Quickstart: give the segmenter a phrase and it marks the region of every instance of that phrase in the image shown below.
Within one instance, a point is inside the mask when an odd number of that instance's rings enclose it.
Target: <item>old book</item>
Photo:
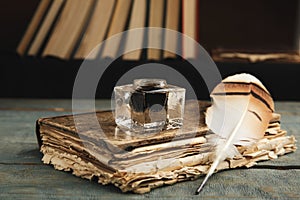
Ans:
[[[143,29],[141,29],[138,31],[132,32],[128,34],[126,39],[124,52],[128,51],[131,49],[138,49],[134,51],[126,54],[123,57],[124,60],[139,60],[141,56],[144,39],[145,34]],[[147,12],[146,10],[147,4],[146,0],[134,0],[133,5],[132,11],[131,12],[129,25],[128,30],[137,28],[144,28],[146,20],[146,16]]]
[[[66,5],[65,5],[56,25],[52,34],[43,52],[42,56],[55,56],[62,59],[69,59],[80,36],[82,32],[91,9],[94,1],[92,0],[84,0],[86,1],[78,0],[73,0],[71,1],[66,1]]]
[[[35,56],[37,55],[40,49],[40,48],[44,41],[47,35],[56,18],[64,2],[64,0],[54,0],[51,5],[44,20],[33,41],[28,51],[28,55]]]
[[[113,184],[121,189],[123,192],[132,191],[136,193],[143,193],[148,192],[152,189],[160,186],[173,184],[177,182],[194,179],[206,173],[210,167],[214,149],[214,144],[210,142],[216,135],[209,131],[204,122],[204,113],[210,104],[206,102],[188,101],[185,108],[184,124],[181,129],[164,131],[156,134],[142,135],[131,132],[124,132],[116,127],[112,111],[101,111],[96,113],[97,119],[102,130],[101,132],[91,121],[96,114],[90,113],[76,115],[76,120],[80,121],[80,129],[74,123],[74,117],[71,115],[45,118],[37,120],[36,132],[40,147],[40,150],[43,154],[42,161],[47,164],[52,164],[55,169],[67,171],[71,171],[75,175],[83,178],[96,180],[102,184]],[[280,155],[295,151],[295,140],[294,136],[287,136],[285,131],[280,129],[280,115],[274,114],[272,119],[266,132],[264,138],[249,146],[236,146],[242,155],[224,161],[219,165],[218,170],[245,166],[250,167],[262,160],[276,159]]]
[[[152,30],[150,29],[148,33],[148,45],[147,58],[151,60],[157,60],[161,59],[161,51],[163,43],[163,31],[159,29]],[[164,22],[164,0],[151,0],[150,3],[149,19],[149,23],[148,26],[150,27],[163,28]],[[151,48],[152,46],[157,47],[157,49]]]
[[[300,63],[300,57],[299,53],[295,51],[285,52],[276,52],[274,51],[273,53],[268,51],[264,52],[263,51],[259,52],[255,51],[248,51],[229,49],[213,49],[212,52],[212,57],[214,61],[219,62],[232,62],[253,63],[263,62],[276,63]]]
[[[192,41],[198,41],[198,22],[199,24],[198,15],[198,1],[196,0],[183,0],[182,3],[182,10],[183,8],[182,15],[182,30],[183,34],[191,38],[191,39],[184,37],[183,38],[183,57],[186,59],[192,59],[196,58],[197,53],[196,50],[195,42]]]
[[[168,51],[163,51],[163,58],[176,58],[176,54],[173,52],[177,52],[177,50],[179,42],[180,42],[178,37],[173,37],[177,35],[175,35],[168,31],[169,30],[175,31],[179,31],[179,26],[180,6],[180,0],[167,0],[166,13],[166,21],[165,28],[168,29],[165,33],[164,47],[168,49],[172,50],[172,52]]]
[[[19,55],[24,55],[25,52],[28,47],[28,46],[33,38],[33,37],[37,30],[39,25],[41,22],[49,6],[52,1],[50,0],[41,0],[37,9],[24,35],[17,48],[17,51]]]
[[[99,53],[99,46],[98,46],[105,38],[106,33],[110,23],[116,0],[97,0],[95,6],[94,11],[89,22],[86,32],[85,32],[81,42],[80,43],[79,47],[74,57],[78,59],[86,59],[84,58],[94,59],[96,58],[98,53]],[[95,48],[96,48],[92,53],[91,51]]]
[[[114,12],[112,18],[108,32],[107,37],[107,39],[112,39],[107,41],[109,41],[110,42],[106,42],[103,48],[103,51],[101,57],[104,58],[108,57],[111,58],[116,58],[118,51],[120,48],[121,41],[121,37],[111,38],[114,35],[120,33],[125,30],[132,2],[132,0],[118,0],[116,4],[116,7]]]

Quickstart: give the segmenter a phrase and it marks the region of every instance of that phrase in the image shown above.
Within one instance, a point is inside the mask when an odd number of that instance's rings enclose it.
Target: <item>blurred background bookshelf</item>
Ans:
[[[299,85],[300,63],[299,48],[300,24],[300,9],[299,0],[255,0],[246,2],[235,0],[218,1],[212,0],[195,0],[197,6],[194,12],[197,17],[193,23],[196,31],[193,37],[208,51],[216,63],[223,77],[240,72],[249,72],[260,78],[269,89],[276,100],[300,100],[300,93],[289,91]],[[1,42],[0,51],[1,66],[0,71],[0,97],[43,98],[70,98],[72,94],[72,89],[76,74],[83,60],[83,56],[91,47],[81,48],[90,23],[84,23],[76,30],[66,33],[70,28],[63,26],[62,32],[69,35],[69,43],[61,43],[54,35],[56,26],[59,21],[59,16],[63,15],[64,11],[69,2],[69,9],[77,13],[76,8],[72,8],[69,0],[52,0],[44,7],[48,12],[41,14],[43,19],[48,20],[48,24],[39,23],[39,27],[34,31],[33,38],[22,53],[17,53],[17,49],[42,1],[38,0],[12,0],[0,2],[1,15],[0,22],[1,27],[0,38]],[[115,83],[122,74],[136,66],[146,63],[155,62],[171,66],[183,74],[190,82],[196,91],[199,99],[208,99],[209,95],[200,75],[195,76],[195,69],[184,59],[180,57],[167,55],[163,52],[159,52],[159,56],[154,52],[149,53],[149,49],[143,49],[138,58],[130,59],[120,57],[113,62],[99,83],[99,92],[97,98],[110,98],[112,89]],[[113,20],[113,10],[109,21],[102,20],[101,24],[106,36],[115,34],[123,29],[109,31],[109,26],[115,23],[125,29],[130,27],[159,26],[165,27],[173,22],[167,22],[168,12],[168,0],[155,0],[162,11],[161,20],[151,21],[151,1],[145,0],[145,10],[137,9],[144,14],[144,21],[130,24],[131,15],[134,11],[135,1],[125,0],[130,6],[119,5],[127,18],[121,22],[120,16]],[[92,21],[94,12],[98,9],[101,17],[101,6],[97,7],[97,1],[92,0],[81,2],[80,16],[76,15],[79,21]],[[170,0],[178,3],[177,11],[173,7],[172,12],[177,13],[177,23],[173,23],[172,28],[182,32],[184,27],[182,10],[184,2],[189,0]],[[57,45],[70,46],[62,54],[52,53],[49,44],[54,45],[56,40]],[[107,5],[106,10],[112,10],[117,9],[118,0],[112,5]],[[101,36],[98,30],[94,30],[94,34]],[[51,8],[53,15],[47,14]],[[44,31],[39,31],[42,26]],[[40,42],[37,38],[43,38]],[[91,58],[88,62],[94,62]],[[50,49],[47,54],[46,48]],[[93,34],[92,29],[89,34]]]

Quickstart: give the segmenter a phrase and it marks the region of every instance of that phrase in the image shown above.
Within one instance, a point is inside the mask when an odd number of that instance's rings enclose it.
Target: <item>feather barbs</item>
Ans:
[[[223,80],[212,92],[211,97],[213,101],[213,105],[207,109],[206,116],[206,123],[211,130],[218,135],[225,138],[230,134],[235,126],[241,118],[241,117],[246,108],[247,112],[239,128],[237,136],[234,140],[234,144],[238,144],[239,141],[248,140],[250,141],[262,138],[268,126],[269,122],[272,118],[272,114],[274,111],[274,102],[269,92],[257,78],[249,74],[236,74],[238,75],[231,76]]]

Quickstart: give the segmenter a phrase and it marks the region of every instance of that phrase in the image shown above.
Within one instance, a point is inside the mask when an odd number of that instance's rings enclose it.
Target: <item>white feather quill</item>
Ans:
[[[245,145],[263,137],[274,112],[274,103],[270,94],[260,81],[252,75],[243,73],[232,76],[225,79],[212,91],[211,96],[213,102],[212,106],[207,109],[206,116],[206,124],[213,132],[219,136],[219,138],[216,142],[216,147],[214,160],[205,178],[199,188],[197,189],[196,194],[199,194],[209,177],[214,173],[220,162],[224,161],[227,158],[232,158],[239,154],[235,146],[236,145]]]

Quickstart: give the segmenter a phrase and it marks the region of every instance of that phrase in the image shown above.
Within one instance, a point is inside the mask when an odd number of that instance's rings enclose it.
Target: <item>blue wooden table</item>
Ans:
[[[0,99],[0,199],[70,199],[195,199],[204,198],[213,199],[217,198],[226,199],[244,199],[248,198],[267,199],[273,199],[277,198],[286,199],[300,199],[300,155],[299,150],[293,153],[280,157],[276,160],[261,162],[256,166],[249,169],[237,169],[224,171],[216,174],[210,179],[199,197],[193,195],[195,188],[199,185],[203,178],[193,181],[178,183],[174,185],[155,189],[149,193],[142,195],[127,193],[123,193],[117,188],[112,185],[103,186],[96,183],[83,179],[74,176],[70,173],[55,170],[52,166],[42,164],[35,133],[35,122],[37,118],[44,117],[71,114],[72,108],[72,104],[71,100],[37,100],[15,99]],[[288,131],[288,135],[294,135],[299,141],[300,135],[300,102],[276,102],[276,111],[282,115],[281,124],[282,128]],[[96,108],[101,110],[110,108],[110,101],[102,100],[96,101]]]

